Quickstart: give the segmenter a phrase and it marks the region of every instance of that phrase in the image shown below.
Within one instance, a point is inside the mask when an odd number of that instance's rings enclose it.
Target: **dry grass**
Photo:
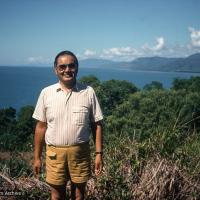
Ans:
[[[147,161],[145,165],[138,170],[137,174],[132,174],[133,170],[129,163],[123,163],[123,166],[121,168],[121,177],[124,181],[128,190],[127,194],[124,193],[124,198],[122,198],[121,190],[123,185],[118,185],[112,186],[115,182],[118,175],[116,173],[116,177],[108,177],[109,172],[106,170],[106,165],[102,176],[97,179],[94,175],[88,182],[87,187],[87,199],[95,199],[99,200],[104,199],[118,199],[157,200],[169,199],[172,200],[195,200],[200,199],[200,185],[198,181],[195,181],[188,177],[184,172],[180,170],[176,164],[164,159],[158,158]],[[6,199],[37,199],[34,195],[45,194],[46,192],[46,196],[42,199],[46,199],[50,191],[50,187],[44,182],[39,180],[32,177],[20,177],[12,179],[1,173],[0,174],[1,185],[4,191],[21,191],[27,196],[25,197],[21,196],[20,198],[16,196],[10,197]],[[113,192],[111,197],[109,194],[113,188],[119,190],[120,195],[116,193],[114,196]],[[68,184],[67,189],[68,193],[70,193],[70,188]],[[3,199],[2,195],[0,199]]]
[[[130,138],[123,135],[121,136],[108,138],[104,149],[104,168],[101,176],[97,177],[93,174],[87,185],[87,199],[104,200],[150,200],[196,200],[200,199],[200,185],[198,176],[193,176],[186,171],[181,167],[179,158],[176,163],[169,158],[160,157],[155,145],[160,143],[154,143],[154,151],[152,151],[151,145],[149,148],[149,143],[140,143],[136,141],[134,137]],[[4,190],[8,190],[23,191],[23,196],[12,196],[11,199],[38,199],[45,200],[49,199],[50,187],[43,181],[34,178],[32,174],[28,174],[16,176],[12,176],[3,167],[0,174],[0,186]],[[27,155],[27,161],[31,166],[31,156],[29,152]],[[68,182],[67,189],[67,193],[70,194],[70,186]],[[25,154],[18,156],[24,158]],[[17,165],[18,161],[13,163]],[[12,155],[9,159],[13,159]],[[24,170],[26,170],[26,166],[24,166]],[[0,200],[4,197],[0,196]],[[43,179],[44,181],[44,173],[43,175]]]
[[[140,178],[137,184],[133,184],[130,188],[132,192],[134,198],[139,200],[148,199],[154,200],[169,199],[180,200],[180,199],[184,200],[199,199],[200,197],[200,184],[196,181],[192,180],[182,171],[178,168],[176,164],[166,160],[167,159],[161,159],[157,158],[149,161],[142,171]]]
[[[155,158],[150,160],[142,167],[138,170],[137,174],[132,174],[133,170],[131,169],[131,165],[122,166],[121,175],[124,181],[123,185],[113,186],[113,180],[118,177],[104,177],[104,181],[98,184],[96,179],[94,178],[90,180],[88,188],[88,199],[95,199],[99,200],[104,199],[113,199],[118,200],[122,199],[149,200],[195,200],[200,199],[200,186],[199,181],[195,181],[182,171],[179,168],[176,164],[168,160],[159,158]],[[124,189],[123,186],[127,187],[127,191],[123,193]],[[108,172],[104,172],[104,175],[109,173]],[[111,193],[113,195],[108,195]]]

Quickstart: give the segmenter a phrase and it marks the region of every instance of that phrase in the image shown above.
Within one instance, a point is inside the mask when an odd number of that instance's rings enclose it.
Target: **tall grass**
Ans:
[[[166,131],[162,133],[158,132],[154,134],[149,138],[145,140],[139,140],[136,136],[123,133],[119,134],[105,134],[104,151],[104,167],[101,176],[96,177],[92,171],[92,176],[87,185],[87,190],[86,199],[113,199],[115,200],[122,199],[126,200],[133,199],[141,200],[146,199],[153,199],[157,200],[168,199],[200,199],[199,169],[200,161],[199,157],[200,153],[200,139],[198,133],[194,133],[183,138],[183,134],[177,128],[175,132]],[[44,175],[39,181],[33,178],[32,170],[32,166],[27,165],[25,161],[13,154],[9,161],[1,160],[0,168],[2,176],[1,180],[12,186],[13,182],[16,189],[23,192],[22,196],[16,196],[15,199],[43,199],[50,199],[49,194],[50,188],[44,183]],[[70,188],[68,184],[67,189],[68,194],[70,194]],[[92,152],[91,156],[93,160],[95,156]]]

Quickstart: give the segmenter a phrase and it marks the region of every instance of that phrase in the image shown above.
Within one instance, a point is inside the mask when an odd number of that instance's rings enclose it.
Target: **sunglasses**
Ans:
[[[74,63],[68,63],[70,64],[66,64],[58,65],[57,67],[59,71],[65,71],[67,67],[70,69],[75,69],[76,68],[76,64]]]

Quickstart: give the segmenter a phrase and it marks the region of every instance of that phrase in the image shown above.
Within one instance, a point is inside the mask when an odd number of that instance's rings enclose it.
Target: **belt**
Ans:
[[[79,146],[89,144],[89,140],[88,142],[84,142],[76,144],[70,145],[56,145],[48,144],[46,145],[50,147],[61,148],[67,148],[75,146]]]

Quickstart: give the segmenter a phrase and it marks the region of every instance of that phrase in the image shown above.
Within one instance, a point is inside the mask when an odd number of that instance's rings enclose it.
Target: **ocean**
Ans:
[[[30,105],[35,105],[39,94],[41,89],[49,85],[57,82],[57,78],[54,73],[53,68],[47,67],[0,67],[0,88],[1,92],[0,97],[0,109],[3,108],[12,107],[18,110],[23,106]],[[200,76],[200,73],[188,73],[174,72],[136,71],[125,69],[119,69],[93,68],[80,68],[79,71],[78,78],[85,76],[91,75],[95,75],[99,80],[104,81],[112,79],[122,80],[126,80],[133,83],[137,87],[141,89],[147,84],[151,83],[153,81],[158,81],[162,83],[165,88],[171,88],[174,78],[183,78],[187,79],[193,76]]]

